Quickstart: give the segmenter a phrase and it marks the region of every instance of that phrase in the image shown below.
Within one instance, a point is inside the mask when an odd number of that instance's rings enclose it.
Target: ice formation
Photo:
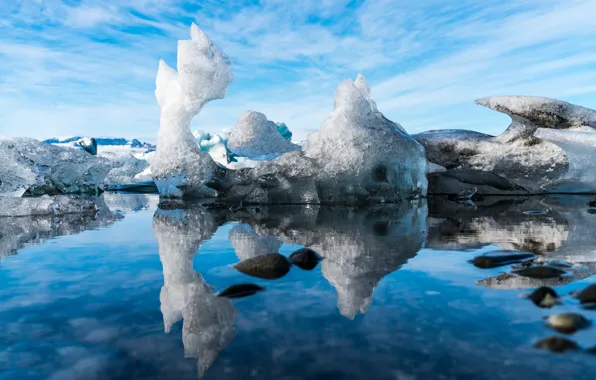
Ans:
[[[164,282],[160,295],[161,311],[163,316],[165,333],[168,333],[176,322],[183,320],[182,335],[185,357],[198,358],[199,379],[214,362],[219,354],[235,337],[235,329],[233,325],[238,313],[230,300],[213,294],[213,289],[193,267],[193,258],[202,242],[210,238],[216,231],[220,223],[213,214],[197,207],[192,209],[167,211],[158,209],[153,218],[153,230],[158,242],[158,249],[163,268]]]
[[[9,138],[0,140],[0,178],[0,194],[16,196],[22,195],[26,191],[31,195],[81,193],[96,193],[111,169],[111,165],[109,161],[103,158],[94,156],[82,150],[60,147],[48,144],[29,138]]]
[[[535,137],[549,142],[555,144],[565,151],[569,165],[569,169],[563,177],[559,178],[546,186],[547,190],[551,192],[596,192],[596,130],[586,131],[561,130],[540,128],[534,134]]]
[[[224,199],[260,203],[337,203],[390,202],[426,194],[427,185],[426,174],[427,163],[423,147],[392,122],[383,117],[366,98],[370,94],[364,78],[360,75],[358,87],[349,79],[342,82],[336,91],[334,108],[330,116],[318,132],[310,135],[303,151],[287,153],[273,160],[261,162],[252,171],[235,174],[235,186],[219,195]]]
[[[161,195],[171,197],[193,196],[197,197],[217,195],[208,184],[216,178],[221,171],[208,154],[200,149],[189,128],[191,119],[199,113],[204,104],[212,100],[223,98],[227,89],[233,78],[230,68],[231,64],[227,57],[196,25],[192,24],[190,33],[191,39],[178,42],[178,73],[161,59],[157,76],[155,93],[161,112],[156,153],[151,163],[151,170]]]
[[[284,153],[300,150],[300,146],[294,144],[282,136],[279,131],[277,124],[268,120],[264,114],[253,111],[249,111],[240,117],[228,136],[227,146],[234,154],[256,160],[271,159],[276,157]],[[286,126],[285,130],[289,132]]]
[[[77,213],[86,213],[95,214],[97,210],[95,203],[89,200],[83,199],[78,199],[67,196],[51,196],[45,195],[40,197],[0,197],[0,217],[16,217],[23,216],[52,215],[54,216]]]

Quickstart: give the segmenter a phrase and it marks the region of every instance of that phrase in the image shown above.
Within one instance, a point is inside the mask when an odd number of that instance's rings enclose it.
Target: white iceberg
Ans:
[[[227,89],[233,78],[230,68],[231,64],[227,56],[193,23],[191,29],[191,40],[178,41],[178,73],[161,60],[156,80],[156,95],[161,111],[156,153],[151,163],[151,170],[161,195],[171,197],[193,196],[197,197],[217,195],[207,184],[218,175],[218,167],[208,154],[200,149],[189,128],[191,119],[199,113],[204,104],[212,100],[223,98]]]
[[[311,134],[302,151],[287,153],[273,160],[261,162],[248,173],[240,173],[235,177],[236,185],[226,191],[221,197],[228,200],[241,200],[252,203],[335,203],[394,202],[406,198],[426,195],[427,185],[426,175],[427,165],[423,147],[392,122],[383,117],[366,98],[370,93],[364,77],[359,76],[358,87],[349,79],[341,83],[335,93],[335,104],[332,113],[319,132]]]
[[[9,138],[0,140],[0,188],[0,195],[20,196],[26,191],[32,195],[82,193],[96,193],[111,169],[111,165],[109,161],[103,158],[94,156],[82,150],[56,146],[28,138]]]
[[[228,137],[227,146],[234,154],[256,160],[272,159],[284,153],[301,150],[300,146],[292,143],[282,136],[279,131],[277,124],[267,119],[265,115],[261,113],[253,111],[249,111],[238,119],[237,123],[230,132]],[[289,131],[286,126],[285,131]]]
[[[85,213],[95,214],[97,210],[95,203],[89,200],[73,198],[68,196],[51,196],[46,195],[39,197],[0,197],[0,217],[17,217],[22,216],[53,215],[55,216],[68,214]]]

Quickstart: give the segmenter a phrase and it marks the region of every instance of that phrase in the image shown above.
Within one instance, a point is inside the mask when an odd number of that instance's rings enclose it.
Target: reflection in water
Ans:
[[[538,261],[543,263],[552,260],[561,260],[575,265],[568,269],[569,275],[554,279],[540,280],[506,274],[488,278],[479,282],[480,285],[501,289],[531,288],[543,285],[558,286],[588,277],[596,272],[596,215],[589,213],[586,204],[591,197],[575,196],[548,196],[519,198],[488,197],[483,200],[480,207],[474,212],[454,212],[453,204],[442,197],[434,197],[429,201],[430,207],[428,248],[451,250],[474,249],[489,245],[496,245],[504,249],[511,249],[539,254]]]
[[[269,236],[263,236],[256,233],[254,231],[250,225],[242,224],[237,224],[229,232],[228,238],[234,249],[238,258],[241,260],[249,259],[260,255],[278,252],[280,247],[282,246],[282,242],[277,238]]]
[[[398,269],[419,251],[425,241],[426,219],[427,209],[424,201],[418,201],[414,204],[406,203],[399,205],[382,205],[360,209],[340,207],[308,206],[298,206],[282,208],[271,207],[258,213],[249,213],[239,217],[254,228],[257,234],[276,237],[290,244],[304,245],[318,252],[324,259],[321,265],[323,275],[337,291],[339,312],[344,316],[352,319],[359,313],[365,313],[370,305],[374,288],[384,276]]]
[[[153,221],[153,231],[157,239],[159,254],[163,269],[164,283],[160,294],[161,310],[164,322],[164,328],[167,334],[176,322],[183,320],[182,337],[186,357],[198,358],[198,373],[200,378],[225,347],[232,341],[235,335],[233,324],[237,314],[236,310],[229,299],[217,297],[212,293],[213,288],[205,282],[201,274],[193,270],[193,258],[202,242],[211,238],[223,220],[217,214],[198,207],[182,210],[156,210]]]
[[[101,196],[93,199],[96,204],[98,211],[96,215],[84,214],[67,214],[59,217],[51,216],[5,217],[0,218],[0,258],[9,255],[16,254],[18,250],[26,246],[40,244],[48,240],[59,236],[76,234],[81,232],[111,225],[125,216],[115,212],[121,210],[130,210],[124,205],[135,204],[135,209],[143,209],[156,202],[157,196],[140,198],[136,197],[123,197],[119,195],[105,193]]]

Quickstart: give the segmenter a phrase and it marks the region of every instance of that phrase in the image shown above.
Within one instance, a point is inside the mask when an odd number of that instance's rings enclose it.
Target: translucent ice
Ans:
[[[277,124],[268,120],[264,114],[253,111],[249,111],[240,117],[228,136],[228,141],[227,145],[230,150],[237,155],[247,157],[251,159],[272,159],[284,153],[300,150],[300,146],[293,144],[280,134]]]
[[[224,194],[225,198],[260,203],[337,203],[390,202],[426,194],[427,182],[425,174],[427,165],[423,147],[393,123],[382,116],[367,99],[365,78],[359,76],[359,88],[349,79],[342,82],[336,91],[334,110],[318,132],[310,135],[303,151],[287,153],[271,161],[262,162],[251,171],[237,174],[235,186]]]
[[[95,193],[112,167],[110,162],[103,158],[93,156],[82,150],[56,146],[28,138],[10,138],[8,139],[0,139],[0,176],[0,194],[10,194],[18,196],[25,191],[33,195],[50,194],[81,193]]]
[[[539,128],[533,136],[555,144],[565,151],[569,164],[569,169],[565,175],[547,186],[549,191],[566,192],[592,192],[596,191],[596,130],[588,132]]]
[[[160,60],[156,83],[156,97],[161,109],[160,124],[155,157],[151,162],[151,170],[161,195],[172,197],[192,196],[196,197],[213,196],[217,193],[207,185],[217,177],[220,172],[217,165],[208,154],[200,149],[189,128],[191,119],[199,113],[204,104],[212,100],[223,98],[233,76],[230,71],[231,62],[219,49],[194,23],[191,27],[191,40],[178,41],[178,73],[164,62]]]

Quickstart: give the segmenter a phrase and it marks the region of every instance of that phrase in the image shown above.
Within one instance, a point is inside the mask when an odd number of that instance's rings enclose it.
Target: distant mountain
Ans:
[[[98,145],[103,146],[129,146],[132,148],[144,148],[148,150],[155,150],[155,145],[146,142],[142,142],[138,139],[128,140],[123,138],[119,138],[95,137],[96,141]],[[51,138],[42,141],[51,144],[63,144],[75,142],[83,138],[83,136],[73,136],[69,137]]]

